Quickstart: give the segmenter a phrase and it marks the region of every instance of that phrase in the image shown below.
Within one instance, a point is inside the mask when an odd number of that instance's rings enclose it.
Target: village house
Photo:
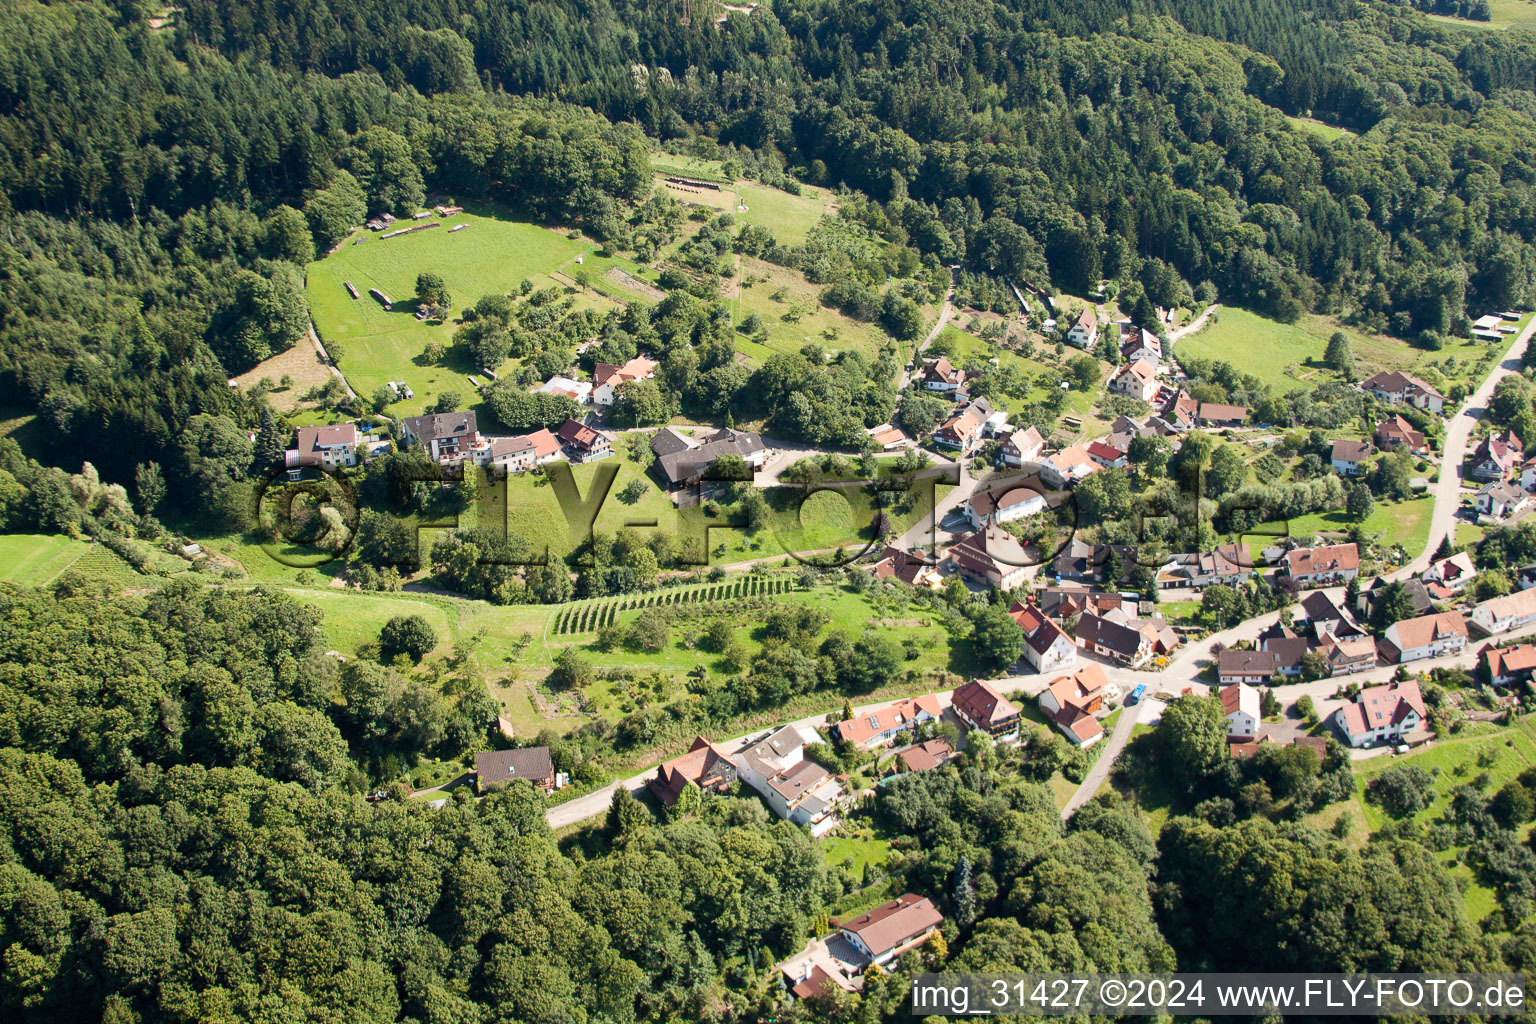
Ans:
[[[1128,580],[1138,564],[1138,548],[1126,545],[1091,544],[1074,536],[1063,548],[1052,563],[1052,571],[1059,580],[1075,582],[1098,582],[1110,577],[1112,560],[1118,559],[1118,579],[1122,582]]]
[[[1093,441],[1087,447],[1087,452],[1091,460],[1099,466],[1105,469],[1113,469],[1124,468],[1128,462],[1127,452],[1103,441]]]
[[[1000,487],[994,490],[976,490],[968,497],[962,507],[962,511],[974,529],[980,530],[989,526],[1014,521],[1045,511],[1047,507],[1047,501],[1044,495],[1033,489],[1023,486]]]
[[[948,561],[965,576],[983,585],[996,587],[1004,592],[1016,589],[1026,581],[1029,568],[1038,563],[1038,559],[1028,551],[1019,540],[1002,528],[993,526],[966,536],[950,548],[947,554]]]
[[[1190,430],[1196,425],[1200,404],[1182,390],[1177,390],[1169,397],[1163,407],[1162,418],[1176,430],[1182,432]]]
[[[1087,747],[1101,739],[1105,733],[1096,716],[1103,708],[1105,699],[1111,695],[1111,687],[1101,668],[1095,664],[1089,664],[1070,675],[1062,676],[1054,680],[1039,694],[1038,703],[1042,712],[1077,746]]]
[[[297,430],[296,448],[285,453],[285,465],[289,470],[311,468],[328,471],[341,467],[352,467],[358,465],[358,448],[361,436],[353,422],[335,425],[302,427]]]
[[[981,436],[982,427],[993,410],[986,400],[979,398],[967,404],[943,423],[934,433],[933,439],[936,444],[966,452]]]
[[[1536,491],[1536,454],[1524,460],[1520,467],[1519,484],[1525,491]]]
[[[1038,458],[1044,446],[1044,439],[1036,428],[1032,426],[1021,430],[1014,431],[1002,444],[1002,459],[1008,465],[1020,467]]]
[[[1427,721],[1427,714],[1418,682],[1410,681],[1362,689],[1355,703],[1343,705],[1332,715],[1332,722],[1352,748],[1367,747],[1379,742],[1395,743],[1401,741],[1413,742],[1423,737],[1415,735]]]
[[[1098,471],[1100,467],[1089,455],[1086,449],[1080,446],[1069,446],[1049,456],[1041,466],[1040,475],[1053,488],[1064,488],[1074,484]]]
[[[652,467],[669,491],[703,480],[709,467],[716,459],[727,456],[738,456],[755,471],[766,462],[768,451],[760,435],[753,432],[724,428],[703,435],[698,441],[668,426],[658,431],[651,438],[651,448],[656,457]]]
[[[866,434],[870,437],[872,444],[879,450],[888,452],[907,449],[911,444],[911,439],[900,429],[889,423],[866,429]]]
[[[1156,653],[1157,642],[1155,634],[1151,635],[1128,624],[1090,613],[1084,613],[1078,617],[1075,629],[1076,640],[1080,646],[1097,654],[1133,668],[1138,668],[1147,663]]]
[[[1415,377],[1396,371],[1384,371],[1376,374],[1361,383],[1361,389],[1387,405],[1411,404],[1415,407],[1439,414],[1443,410],[1444,396],[1431,386]]]
[[[1436,560],[1420,575],[1420,579],[1431,589],[1432,596],[1439,600],[1446,600],[1462,592],[1475,576],[1477,571],[1469,553],[1463,551],[1442,559]]]
[[[984,731],[1000,742],[1013,742],[1019,738],[1021,714],[1018,708],[1005,698],[986,681],[974,680],[954,690],[951,696],[951,708],[962,722],[970,728]]]
[[[1471,613],[1471,624],[1487,635],[1494,635],[1524,628],[1536,621],[1536,590],[1527,589],[1517,591],[1507,595],[1490,599],[1478,604]]]
[[[1479,513],[1494,519],[1503,520],[1518,514],[1529,504],[1530,494],[1520,487],[1503,480],[1496,480],[1482,486],[1476,493],[1475,506]]]
[[[837,824],[835,810],[843,794],[841,784],[822,766],[804,758],[804,748],[807,743],[820,741],[814,730],[803,730],[793,725],[785,725],[733,759],[739,778],[760,793],[779,817],[808,827],[813,835],[823,836]]]
[[[1229,742],[1251,742],[1255,740],[1262,717],[1260,695],[1256,688],[1237,683],[1219,689],[1226,725],[1227,738]]]
[[[1181,588],[1190,587],[1198,589],[1217,584],[1233,585],[1241,582],[1253,572],[1252,568],[1244,564],[1250,561],[1248,555],[1237,544],[1219,545],[1211,552],[1178,554],[1166,565],[1160,569],[1157,581],[1160,587]]]
[[[1372,637],[1361,635],[1352,637],[1339,637],[1319,644],[1316,650],[1326,661],[1330,676],[1346,675],[1376,667],[1378,653],[1376,641]]]
[[[1479,667],[1489,683],[1495,686],[1506,686],[1516,682],[1530,681],[1536,671],[1536,647],[1527,642],[1512,647],[1500,648],[1488,643],[1479,653]]]
[[[476,794],[483,795],[495,787],[505,785],[520,779],[525,780],[547,795],[556,788],[556,776],[548,747],[540,746],[476,753],[473,773]]]
[[[1255,685],[1269,682],[1276,673],[1275,656],[1265,651],[1226,649],[1217,654],[1217,673],[1219,682],[1223,684],[1245,684]]]
[[[908,950],[923,944],[942,924],[943,918],[930,899],[909,893],[843,923],[840,934],[871,963],[884,967]]]
[[[552,395],[568,397],[582,405],[590,404],[593,385],[589,382],[584,382],[560,375],[555,375],[536,387],[530,389],[531,393]]]
[[[830,731],[839,739],[860,749],[869,749],[890,744],[900,736],[911,732],[917,725],[939,718],[943,712],[935,695],[924,695],[913,699],[903,699],[879,710],[862,713],[832,726]]]
[[[1216,429],[1233,428],[1241,427],[1246,422],[1249,411],[1246,407],[1228,404],[1200,402],[1195,419],[1199,426]]]
[[[1151,400],[1158,390],[1157,367],[1141,357],[1133,362],[1119,368],[1110,378],[1107,385],[1109,391],[1146,402]]]
[[[883,582],[893,578],[912,587],[925,587],[936,590],[942,587],[944,576],[937,566],[923,556],[905,551],[887,544],[882,550],[880,558],[869,566],[875,579]]]
[[[1024,658],[1036,672],[1043,674],[1058,670],[1076,663],[1077,643],[1058,623],[1034,605],[1015,602],[1008,611],[1025,635]]]
[[[1461,613],[1452,611],[1426,615],[1400,621],[1388,627],[1383,635],[1380,646],[1388,663],[1398,664],[1461,652],[1468,639],[1467,625]]]
[[[1142,328],[1132,326],[1127,329],[1123,329],[1120,350],[1122,361],[1126,363],[1133,363],[1138,360],[1145,360],[1160,372],[1163,364],[1163,354],[1162,343],[1156,335]]]
[[[1485,481],[1507,481],[1523,461],[1523,444],[1518,436],[1507,430],[1500,434],[1486,436],[1477,445],[1467,459],[1468,474],[1475,479]]]
[[[1297,605],[1293,613],[1292,626],[1299,632],[1305,631],[1314,642],[1361,636],[1362,632],[1350,618],[1346,611],[1322,590],[1309,592]]]
[[[431,459],[442,463],[456,462],[465,458],[478,443],[477,414],[473,411],[431,414],[405,418],[402,425],[407,442],[421,444]]]
[[[1294,549],[1285,553],[1283,566],[1285,573],[1302,586],[1314,586],[1346,581],[1357,577],[1359,572],[1359,557],[1357,545],[1350,543]]]
[[[654,778],[647,784],[650,791],[664,806],[671,807],[689,783],[705,791],[724,792],[730,789],[737,780],[737,769],[725,749],[699,735],[694,740],[688,752],[662,764]]]
[[[954,751],[949,742],[942,738],[935,738],[899,750],[891,760],[889,770],[893,773],[921,773],[939,768],[953,758]]]
[[[1263,639],[1260,648],[1275,658],[1275,671],[1277,675],[1285,677],[1296,677],[1302,674],[1302,658],[1310,649],[1310,642],[1302,636]]]
[[[952,394],[960,389],[966,379],[964,371],[954,366],[946,356],[941,356],[936,360],[925,365],[922,376],[926,390],[944,394]]]
[[[1083,309],[1069,327],[1066,338],[1069,343],[1081,349],[1090,349],[1098,340],[1098,323],[1095,315],[1091,309]]]
[[[1383,450],[1404,450],[1417,455],[1429,455],[1429,448],[1425,435],[1416,429],[1400,415],[1395,415],[1377,425],[1374,436],[1375,444]]]
[[[1435,603],[1427,588],[1419,578],[1413,577],[1401,581],[1405,595],[1415,616],[1427,615],[1434,611]],[[1362,588],[1356,609],[1369,619],[1374,617],[1376,605],[1390,583],[1384,577],[1376,577],[1368,587]]]
[[[643,356],[636,356],[621,366],[600,362],[595,365],[593,376],[594,385],[591,389],[591,400],[593,404],[604,407],[613,406],[617,392],[624,383],[654,378],[659,363]]]
[[[596,461],[614,454],[609,437],[594,428],[574,419],[567,419],[555,433],[570,459],[579,463]]]
[[[1121,594],[1117,593],[1061,587],[1041,587],[1035,591],[1033,601],[1047,615],[1059,621],[1077,617],[1086,611],[1101,615],[1123,610],[1127,606],[1136,611],[1136,603],[1125,599]]]
[[[1353,476],[1359,473],[1362,467],[1374,453],[1372,445],[1366,442],[1347,440],[1337,440],[1333,442],[1330,456],[1332,468],[1342,475]]]

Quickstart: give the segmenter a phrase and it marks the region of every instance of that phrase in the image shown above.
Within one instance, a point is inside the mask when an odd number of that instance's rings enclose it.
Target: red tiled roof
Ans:
[[[966,714],[972,721],[990,725],[1019,715],[1019,709],[1000,694],[989,684],[981,680],[974,680],[956,689],[953,693],[951,701],[952,705]]]

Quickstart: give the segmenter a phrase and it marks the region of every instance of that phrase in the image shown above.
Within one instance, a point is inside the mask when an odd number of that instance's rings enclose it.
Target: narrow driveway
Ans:
[[[339,368],[331,359],[311,321],[308,325],[308,335],[319,359],[327,368],[329,372],[341,381],[348,397],[356,400],[358,396]]]
[[[954,274],[951,270],[952,282],[942,304],[937,322],[919,346],[913,362],[920,362],[923,353],[942,331],[951,317],[953,310],[953,301],[955,293],[953,281]],[[898,391],[905,391],[911,380],[911,368],[904,369],[899,379]]]
[[[1123,709],[1112,733],[1103,743],[1098,758],[1078,788],[1061,811],[1062,820],[1070,818],[1080,807],[1091,799],[1108,779],[1116,761],[1128,741],[1148,702],[1144,702],[1135,707]]]
[[[1442,539],[1451,534],[1460,505],[1464,463],[1473,427],[1486,414],[1489,401],[1499,381],[1513,373],[1519,373],[1521,359],[1536,328],[1535,316],[1509,347],[1501,361],[1448,422],[1440,464],[1440,474],[1435,489],[1431,527],[1424,550],[1406,566],[1393,575],[1401,578],[1421,572],[1427,568],[1433,554]]]
[[[1210,317],[1218,309],[1218,304],[1212,304],[1203,311],[1200,315],[1184,326],[1170,331],[1168,335],[1170,346],[1184,337],[1199,331],[1206,325]]]

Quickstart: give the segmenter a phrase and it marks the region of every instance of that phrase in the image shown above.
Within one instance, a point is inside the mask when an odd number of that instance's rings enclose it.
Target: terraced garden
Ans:
[[[551,623],[550,634],[556,636],[572,636],[594,632],[603,627],[614,624],[622,612],[647,608],[713,603],[740,598],[770,596],[786,593],[793,589],[795,583],[787,576],[742,575],[734,579],[695,586],[591,600],[570,605],[556,614]]]

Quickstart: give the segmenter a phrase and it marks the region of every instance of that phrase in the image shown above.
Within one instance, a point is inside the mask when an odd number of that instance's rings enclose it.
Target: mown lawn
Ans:
[[[1385,545],[1401,544],[1411,555],[1418,555],[1427,541],[1433,510],[1433,497],[1424,497],[1396,503],[1379,502],[1364,523],[1367,533],[1380,534]],[[1353,524],[1343,510],[1299,516],[1286,522],[1277,521],[1263,524],[1254,530],[1255,535],[1275,530],[1287,524],[1291,536],[1305,536],[1326,533],[1344,533]],[[1256,543],[1259,550],[1273,542]]]
[[[0,580],[32,586],[44,586],[51,582],[90,551],[94,545],[61,535],[7,534],[0,536]]]
[[[416,361],[428,341],[450,343],[459,313],[486,294],[515,292],[524,278],[543,288],[556,283],[547,275],[590,248],[592,244],[528,222],[512,219],[488,207],[472,207],[472,211],[435,221],[443,227],[381,241],[377,233],[360,231],[337,252],[308,266],[307,293],[312,316],[324,343],[338,342],[344,350],[339,365],[356,391],[366,398],[387,380],[405,380],[417,397],[391,407],[391,413],[408,415],[421,411],[441,391],[469,391],[465,374],[477,368],[424,365]],[[448,324],[414,319],[415,280],[422,270],[442,274],[455,305]],[[388,312],[367,293],[370,287],[378,287],[395,301]],[[342,283],[350,279],[362,297],[353,300]],[[461,232],[449,232],[459,222],[469,226]],[[354,238],[367,238],[362,244],[353,244]]]
[[[791,246],[803,244],[812,228],[822,217],[835,209],[831,192],[811,186],[802,186],[802,194],[797,196],[769,186],[739,181],[735,186],[738,199],[737,221],[741,224],[759,225],[768,229],[780,244]],[[739,210],[739,205],[745,205],[747,210]]]
[[[890,841],[869,836],[853,837],[834,837],[821,840],[826,852],[827,864],[834,867],[846,863],[855,878],[862,878],[867,865],[877,870],[883,868],[890,855]]]
[[[1425,15],[1431,20],[1444,25],[1464,28],[1502,30],[1515,26],[1536,27],[1536,4],[1528,0],[1490,0],[1490,21],[1477,21],[1444,15]]]

